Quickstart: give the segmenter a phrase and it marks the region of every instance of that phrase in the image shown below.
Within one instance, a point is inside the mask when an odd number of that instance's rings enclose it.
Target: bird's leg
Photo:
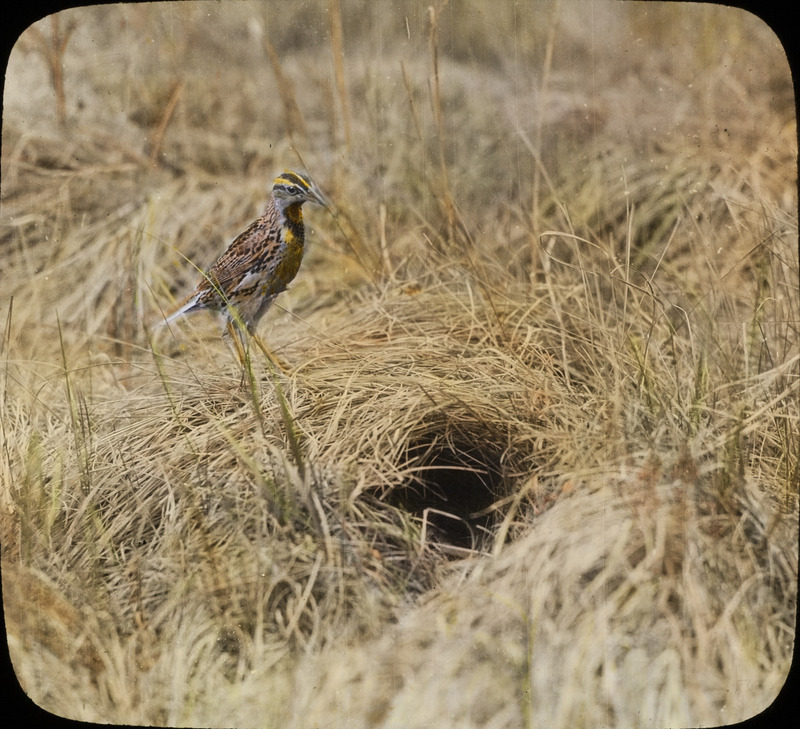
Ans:
[[[265,356],[275,368],[286,374],[290,374],[291,370],[287,364],[271,351],[259,336],[255,332],[251,332],[251,339],[259,348]]]
[[[223,338],[236,356],[241,368],[241,379],[239,385],[240,389],[246,389],[246,385],[249,381],[251,391],[253,386],[254,380],[248,344],[246,340],[246,334],[233,321],[227,320],[223,334]]]
[[[275,295],[262,299],[255,310],[251,312],[250,318],[246,325],[250,336],[250,340],[256,344],[274,368],[287,374],[290,372],[290,368],[272,352],[258,335],[256,331],[256,327],[258,323],[271,306],[277,296]]]
[[[233,321],[229,320],[226,323],[226,328],[222,338],[226,339],[233,350],[239,362],[243,367],[247,365],[247,348],[245,339],[245,335],[240,328],[235,325]]]
[[[287,364],[271,351],[258,334],[239,325],[233,321],[228,320],[223,338],[230,341],[230,345],[243,369],[243,376],[251,366],[250,355],[250,343],[254,342],[274,368],[286,374],[290,373],[291,369]]]

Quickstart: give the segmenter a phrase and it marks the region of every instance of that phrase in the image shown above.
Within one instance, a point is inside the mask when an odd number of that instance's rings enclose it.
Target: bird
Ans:
[[[223,315],[225,323],[223,338],[231,340],[241,363],[245,362],[248,335],[256,341],[263,351],[275,361],[256,334],[256,327],[278,295],[284,291],[297,274],[304,254],[305,232],[301,205],[308,202],[327,207],[327,202],[311,178],[305,173],[286,170],[274,180],[270,197],[263,214],[233,240],[225,251],[205,273],[196,287],[160,324],[167,324],[185,315],[200,311],[212,311]]]

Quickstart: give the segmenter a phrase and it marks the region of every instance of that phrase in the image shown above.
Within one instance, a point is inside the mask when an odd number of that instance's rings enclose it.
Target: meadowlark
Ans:
[[[204,275],[194,290],[162,323],[167,324],[181,316],[199,311],[213,311],[222,314],[225,320],[224,338],[231,340],[239,358],[243,363],[247,346],[247,335],[251,336],[265,352],[269,354],[255,332],[259,322],[279,294],[284,291],[297,274],[304,254],[304,226],[302,212],[302,204],[309,201],[326,207],[326,201],[308,175],[287,170],[275,179],[270,199],[262,215],[237,237]]]

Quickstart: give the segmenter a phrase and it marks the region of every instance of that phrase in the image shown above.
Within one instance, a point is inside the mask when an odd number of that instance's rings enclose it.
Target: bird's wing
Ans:
[[[251,271],[265,258],[269,258],[269,248],[277,248],[277,232],[266,217],[261,217],[255,221],[236,237],[226,250],[211,267],[198,288],[212,289],[219,288],[224,294],[229,294],[236,290]]]

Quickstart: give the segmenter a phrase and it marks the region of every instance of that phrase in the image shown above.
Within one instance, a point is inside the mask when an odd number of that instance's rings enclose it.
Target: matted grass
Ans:
[[[701,6],[594,4],[591,31],[577,2],[481,6],[341,4],[342,29],[311,5],[277,18],[270,3],[170,4],[78,9],[27,32],[12,56],[4,102],[1,243],[3,247],[2,556],[4,605],[11,658],[25,692],[51,712],[90,721],[175,726],[371,727],[690,726],[735,722],[763,709],[778,693],[791,663],[796,609],[800,368],[795,123],[788,69],[771,33],[745,13]],[[156,329],[159,318],[263,205],[268,181],[281,168],[305,166],[332,202],[330,210],[307,209],[308,249],[300,275],[262,323],[261,335],[289,370],[277,372],[257,348],[244,372],[205,314]],[[46,67],[42,47],[70,31],[65,52]]]

